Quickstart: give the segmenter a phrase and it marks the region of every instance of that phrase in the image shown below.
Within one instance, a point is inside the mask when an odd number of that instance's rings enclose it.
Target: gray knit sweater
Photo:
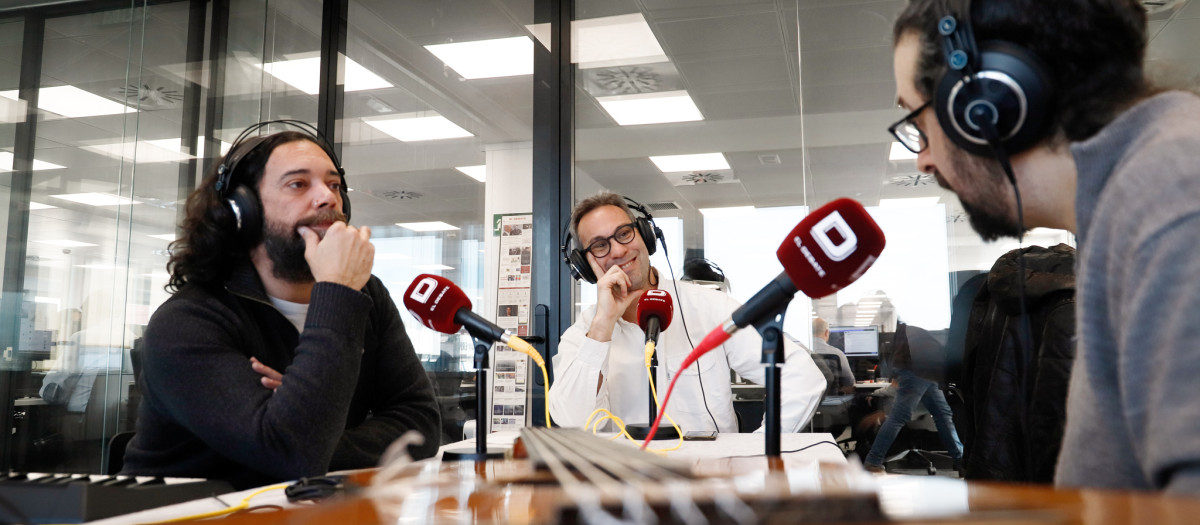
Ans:
[[[1055,479],[1059,485],[1152,490],[1162,489],[1175,493],[1200,494],[1200,326],[1200,98],[1188,93],[1167,92],[1139,102],[1087,141],[1070,146],[1078,169],[1076,213],[1079,254],[1077,311],[1080,339],[1069,391],[1066,432]]]

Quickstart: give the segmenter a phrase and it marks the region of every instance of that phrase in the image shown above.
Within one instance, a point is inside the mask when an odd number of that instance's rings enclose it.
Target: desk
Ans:
[[[884,387],[890,384],[890,382],[855,382],[855,388],[856,392],[873,392],[873,391]]]
[[[1149,493],[1084,490],[1057,490],[1050,487],[971,482],[935,476],[870,475],[851,465],[849,476],[838,482],[872,485],[888,518],[900,520],[936,520],[942,523],[1065,523],[1089,525],[1122,525],[1131,523],[1192,524],[1200,513],[1200,500],[1168,497]],[[519,469],[519,461],[504,461],[477,465],[465,462],[440,464],[436,459],[415,463],[413,478],[429,485],[441,485],[433,500],[418,492],[404,492],[403,503],[412,509],[436,512],[439,518],[458,523],[546,523],[545,507],[553,502],[538,498],[532,485],[503,485],[502,477]],[[221,523],[228,525],[259,525],[293,523],[351,523],[374,524],[408,522],[385,519],[371,499],[357,496],[300,508],[286,503],[280,490],[256,496],[251,505],[280,504],[288,508],[282,512],[230,516]],[[103,525],[125,525],[219,509],[222,504],[208,499],[97,522]],[[786,473],[792,485],[829,480],[828,471],[822,469],[816,479],[806,476],[804,466],[795,471],[789,463]],[[714,446],[723,445],[722,436],[715,442],[688,442],[679,455],[707,456]],[[821,439],[821,434],[784,434],[784,448]],[[497,433],[489,436],[489,444],[513,440],[515,433]],[[221,496],[226,503],[235,504],[252,491]],[[837,452],[832,446],[820,445],[808,450],[824,456],[824,449]],[[461,481],[453,480],[450,472],[464,475]],[[747,442],[762,435],[747,434]],[[836,498],[837,488],[827,493]]]

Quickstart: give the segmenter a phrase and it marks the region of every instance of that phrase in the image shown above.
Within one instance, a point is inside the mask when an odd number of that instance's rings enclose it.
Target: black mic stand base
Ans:
[[[630,436],[636,440],[644,440],[649,433],[650,425],[628,425],[624,428]],[[668,426],[664,425],[659,427],[653,438],[653,441],[673,439],[678,439],[679,435],[673,426]]]
[[[473,448],[463,448],[444,451],[442,457],[442,461],[481,461],[491,459],[499,459],[505,456],[505,449],[489,447],[482,455]]]

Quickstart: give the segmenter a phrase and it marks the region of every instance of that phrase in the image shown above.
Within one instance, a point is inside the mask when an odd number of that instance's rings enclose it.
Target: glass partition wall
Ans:
[[[948,328],[951,299],[964,278],[988,270],[999,256],[1017,246],[1015,241],[984,244],[969,227],[956,197],[938,187],[930,175],[918,173],[914,157],[886,132],[887,126],[905,114],[897,108],[892,66],[891,24],[905,0],[838,2],[799,0],[776,2],[705,1],[579,0],[574,5],[575,120],[575,201],[604,189],[634,197],[677,228],[665,241],[686,259],[671,261],[677,278],[687,258],[706,258],[722,270],[731,295],[744,302],[783,269],[774,254],[788,232],[811,211],[841,196],[864,204],[887,235],[887,247],[872,269],[859,281],[831,296],[814,301],[800,295],[790,304],[784,330],[805,345],[811,341],[811,320],[818,316],[840,326],[877,326],[890,333],[898,318],[936,332]],[[1067,232],[1036,232],[1026,238],[1026,246],[1074,242]],[[576,312],[595,301],[590,286],[582,286]],[[655,267],[666,273],[665,261],[656,255]]]
[[[532,116],[531,69],[497,76],[470,76],[439,55],[435,46],[465,41],[521,37],[531,56],[532,1],[461,1],[453,11],[432,4],[371,1],[256,0],[244,2],[203,1],[61,2],[55,7],[0,11],[0,196],[10,204],[0,223],[9,236],[4,249],[3,353],[1,388],[12,433],[5,432],[3,463],[16,470],[50,472],[103,472],[107,467],[107,444],[114,434],[134,430],[138,400],[136,346],[152,312],[168,298],[166,264],[187,195],[246,126],[263,120],[296,119],[320,126],[339,152],[347,175],[355,225],[371,225],[377,250],[374,268],[397,300],[415,275],[435,272],[461,285],[480,311],[495,299],[484,291],[491,231],[484,204],[486,182],[500,182],[510,193],[527,195]],[[403,315],[412,339],[438,389],[445,423],[441,441],[458,441],[475,406],[469,337],[434,333]],[[323,70],[339,79],[337,92],[320,87]],[[332,40],[335,61],[322,60],[322,48]],[[335,120],[318,122],[327,103]]]

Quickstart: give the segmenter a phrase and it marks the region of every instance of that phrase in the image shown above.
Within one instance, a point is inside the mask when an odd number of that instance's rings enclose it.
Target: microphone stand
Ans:
[[[489,414],[487,403],[488,393],[488,377],[490,370],[488,355],[492,343],[474,336],[474,364],[476,371],[476,441],[474,450],[466,449],[455,449],[443,451],[442,459],[450,461],[480,461],[504,457],[504,449],[498,448],[488,448],[487,441]]]
[[[778,458],[781,453],[781,369],[785,362],[783,339],[783,323],[787,306],[787,302],[767,315],[762,317],[764,320],[754,324],[755,329],[762,335],[762,353],[761,362],[765,367],[764,427],[765,455],[771,458]]]
[[[642,440],[648,435],[652,424],[658,411],[657,405],[653,390],[648,388],[648,422],[644,425],[627,425],[625,428],[632,438],[636,440]],[[679,435],[676,431],[674,427],[664,424],[659,427],[655,434],[653,440],[657,440],[678,439]],[[657,347],[651,357],[650,368],[650,377],[657,378],[658,352]]]

